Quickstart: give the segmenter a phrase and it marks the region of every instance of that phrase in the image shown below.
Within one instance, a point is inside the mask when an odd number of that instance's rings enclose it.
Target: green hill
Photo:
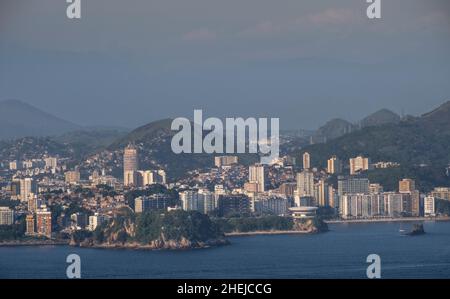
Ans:
[[[378,126],[388,124],[394,124],[399,123],[401,119],[400,116],[393,112],[387,109],[382,109],[366,117],[360,122],[362,128],[363,127]]]
[[[140,127],[134,130],[125,136],[119,139],[109,146],[109,150],[117,151],[123,149],[127,144],[132,143],[136,145],[139,149],[140,164],[143,169],[148,168],[160,168],[165,169],[170,178],[175,179],[182,177],[190,170],[212,167],[214,164],[214,155],[210,154],[196,154],[190,153],[174,154],[171,148],[171,142],[172,136],[177,132],[171,130],[171,119],[165,119],[156,121]],[[246,165],[257,162],[257,156],[254,154],[239,154],[239,162]]]
[[[138,147],[139,151],[140,162],[141,168],[160,168],[165,169],[169,177],[173,178],[177,178],[183,175],[188,171],[193,169],[207,167],[213,165],[213,159],[210,155],[202,154],[174,154],[171,148],[171,138],[176,132],[170,130],[172,119],[162,119],[164,120],[155,121],[134,130],[125,136],[119,139],[109,146],[109,150],[122,150],[127,144],[132,143]]]

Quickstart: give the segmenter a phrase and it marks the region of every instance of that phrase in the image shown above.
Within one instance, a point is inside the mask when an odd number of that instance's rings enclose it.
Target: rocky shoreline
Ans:
[[[222,239],[210,240],[203,242],[193,242],[185,239],[178,241],[171,240],[163,242],[159,241],[153,241],[148,244],[142,244],[137,242],[115,243],[107,243],[97,244],[89,242],[75,243],[68,240],[25,240],[27,241],[20,240],[0,242],[0,247],[32,246],[58,246],[63,245],[75,247],[86,248],[109,249],[125,249],[148,250],[181,250],[198,249],[229,245],[230,243],[227,239],[223,238]]]
[[[143,244],[138,242],[112,243],[103,243],[97,244],[89,241],[85,242],[78,243],[70,242],[68,245],[75,247],[87,248],[106,249],[123,249],[146,250],[180,250],[199,249],[215,247],[229,245],[230,243],[227,239],[223,238],[211,240],[203,241],[191,241],[184,238],[180,240],[154,240],[147,244]]]
[[[356,219],[334,220],[326,220],[324,221],[328,224],[353,223],[367,223],[388,222],[406,222],[427,221],[450,221],[450,217],[445,216],[442,216],[438,217],[414,217],[392,218],[385,218],[363,219]]]
[[[5,247],[12,246],[10,247],[19,246],[50,246],[65,245],[69,245],[69,241],[67,240],[53,240],[49,239],[47,240],[24,240],[4,241],[0,242],[0,247]]]
[[[323,222],[319,221],[315,221],[311,219],[308,219],[300,221],[294,221],[293,229],[289,230],[268,230],[254,231],[244,232],[236,231],[225,233],[225,236],[243,236],[264,235],[275,235],[298,234],[315,234],[329,231],[328,230],[328,226]]]
[[[293,234],[311,234],[316,232],[306,231],[286,230],[271,230],[269,231],[261,231],[241,232],[234,232],[226,233],[225,235],[230,237],[239,236],[245,236],[264,235],[274,235]]]

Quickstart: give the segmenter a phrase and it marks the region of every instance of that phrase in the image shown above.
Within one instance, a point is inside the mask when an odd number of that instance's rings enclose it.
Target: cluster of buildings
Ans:
[[[138,150],[133,144],[129,144],[124,150],[123,160],[124,178],[124,186],[131,187],[143,187],[145,186],[159,183],[160,184],[166,184],[166,174],[164,170],[159,170],[155,171],[151,170],[139,170],[139,163]]]
[[[26,235],[31,236],[43,236],[48,238],[52,238],[52,212],[48,209],[46,205],[42,205],[34,211],[30,211],[26,216]]]
[[[173,182],[168,181],[163,167],[150,170],[139,170],[139,148],[131,144],[125,147],[121,156],[111,152],[104,152],[91,157],[80,163],[69,163],[68,158],[44,156],[38,159],[2,162],[0,185],[0,199],[19,202],[12,208],[0,206],[0,225],[11,225],[20,221],[26,222],[26,235],[52,237],[56,233],[84,229],[93,231],[99,225],[114,216],[117,210],[124,207],[133,208],[136,213],[173,209],[192,210],[215,216],[250,215],[266,214],[299,217],[313,217],[319,207],[326,207],[335,212],[335,216],[344,219],[359,219],[431,216],[436,215],[436,199],[450,200],[450,188],[438,187],[428,194],[420,194],[413,179],[404,179],[399,182],[397,191],[385,191],[382,185],[371,183],[364,174],[367,169],[399,166],[393,162],[380,162],[372,164],[368,157],[359,156],[349,159],[344,171],[344,163],[336,156],[331,156],[324,170],[312,166],[310,153],[304,153],[301,157],[302,165],[297,167],[295,157],[286,156],[275,159],[271,165],[254,164],[247,167],[239,163],[238,156],[227,155],[214,157],[214,166],[206,170],[193,170],[185,177]],[[147,193],[147,186],[156,184],[162,185],[167,192]],[[123,177],[119,174],[123,166]]]
[[[26,228],[25,234],[29,236],[53,238],[59,233],[68,233],[78,230],[93,230],[102,223],[113,217],[118,209],[129,206],[125,196],[126,192],[141,188],[147,185],[158,183],[166,184],[166,173],[162,170],[156,170],[140,171],[135,168],[135,179],[125,187],[121,179],[113,176],[109,166],[91,158],[78,165],[68,158],[52,157],[45,156],[41,158],[22,161],[14,160],[6,163],[0,161],[0,200],[17,202],[9,207],[0,207],[0,225],[11,225],[23,222]],[[129,167],[130,161],[125,159],[124,168]],[[115,156],[106,156],[105,160]]]
[[[343,219],[362,219],[408,217],[436,216],[436,198],[448,199],[450,188],[437,188],[429,194],[421,194],[417,189],[414,180],[406,178],[401,180],[398,185],[398,191],[385,192],[380,184],[372,183],[361,173],[374,167],[380,168],[397,167],[398,164],[391,162],[381,162],[373,166],[369,158],[361,156],[349,159],[349,175],[343,175],[343,162],[335,156],[329,157],[326,170],[319,170],[311,167],[311,157],[310,153],[304,153],[302,157],[303,167],[295,173],[293,165],[288,163],[284,164],[277,162],[272,165],[256,164],[249,166],[247,178],[242,187],[224,188],[223,184],[214,185],[214,188],[205,189],[203,185],[180,192],[181,207],[185,210],[196,210],[207,214],[214,213],[220,216],[231,214],[261,214],[292,215],[293,211],[299,208],[324,207],[330,207],[335,211],[337,216]],[[278,181],[278,186],[274,187],[270,182],[270,177],[279,172],[280,167],[284,170],[290,170],[290,174]],[[223,163],[229,160],[222,157],[216,157],[215,166],[219,168],[228,167],[237,163],[237,157],[229,157],[230,163]],[[337,182],[331,183],[330,179],[335,174]]]

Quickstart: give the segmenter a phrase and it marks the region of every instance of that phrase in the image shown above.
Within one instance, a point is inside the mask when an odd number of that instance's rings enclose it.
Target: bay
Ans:
[[[66,256],[74,252],[81,257],[81,278],[366,278],[367,264],[366,259],[369,254],[378,254],[381,258],[381,278],[450,278],[450,222],[428,221],[424,224],[426,234],[419,236],[405,236],[399,233],[400,229],[410,227],[411,223],[394,222],[374,223],[330,224],[330,232],[311,235],[261,235],[230,238],[232,245],[214,248],[180,251],[150,251],[77,248],[68,246],[0,247],[0,278],[66,278]]]

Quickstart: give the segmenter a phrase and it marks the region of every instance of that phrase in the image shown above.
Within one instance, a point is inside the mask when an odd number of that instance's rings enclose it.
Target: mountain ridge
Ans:
[[[32,136],[39,137],[63,134],[67,132],[81,129],[82,127],[78,125],[53,115],[25,102],[15,99],[9,99],[0,101],[0,139],[11,139]]]

